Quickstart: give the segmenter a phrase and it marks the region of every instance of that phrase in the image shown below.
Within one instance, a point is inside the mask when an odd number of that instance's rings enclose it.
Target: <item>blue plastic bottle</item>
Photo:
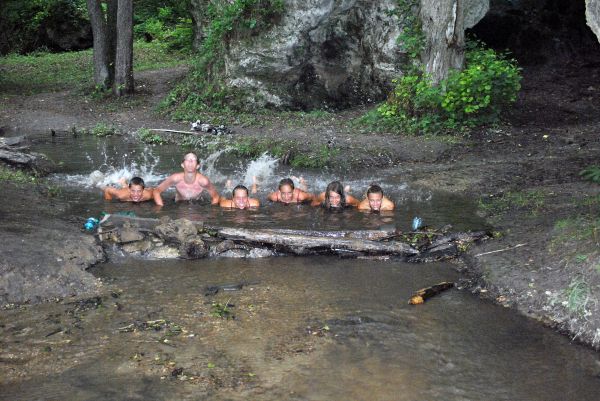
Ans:
[[[419,217],[414,217],[413,221],[412,222],[412,227],[413,231],[415,231],[419,229],[421,227],[422,223],[422,219]]]

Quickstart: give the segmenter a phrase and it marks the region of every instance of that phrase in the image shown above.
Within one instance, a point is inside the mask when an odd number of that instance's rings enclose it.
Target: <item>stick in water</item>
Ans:
[[[455,286],[454,282],[443,282],[438,284],[437,284],[430,287],[424,288],[417,291],[410,299],[408,303],[412,305],[424,304],[424,301],[447,290]]]

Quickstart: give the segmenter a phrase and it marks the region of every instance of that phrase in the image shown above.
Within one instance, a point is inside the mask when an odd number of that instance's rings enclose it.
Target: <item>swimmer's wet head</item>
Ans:
[[[324,207],[329,208],[344,208],[346,205],[346,199],[343,185],[339,181],[335,181],[330,183],[327,187],[325,192],[325,196]]]
[[[373,184],[368,188],[367,193],[367,197],[371,210],[375,211],[379,211],[381,208],[383,197],[383,190],[379,185]]]
[[[199,160],[197,155],[193,152],[188,152],[190,153],[185,154],[181,165],[185,172],[190,172],[188,173],[196,172],[200,166]]]
[[[248,189],[242,185],[238,185],[233,189],[232,194],[232,201],[235,207],[240,209],[244,209],[249,207]]]
[[[280,181],[278,188],[280,193],[281,202],[286,203],[290,203],[293,199],[294,191],[295,187],[293,182],[294,181],[289,178],[285,178]]]
[[[139,177],[133,177],[130,181],[128,185],[130,193],[130,197],[133,202],[138,202],[142,201],[145,187],[145,184],[143,179]]]

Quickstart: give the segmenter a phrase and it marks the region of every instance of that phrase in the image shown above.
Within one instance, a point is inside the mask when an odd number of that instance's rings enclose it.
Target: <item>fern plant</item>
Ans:
[[[594,165],[587,167],[581,171],[580,171],[579,175],[584,179],[595,183],[600,184],[600,166]]]

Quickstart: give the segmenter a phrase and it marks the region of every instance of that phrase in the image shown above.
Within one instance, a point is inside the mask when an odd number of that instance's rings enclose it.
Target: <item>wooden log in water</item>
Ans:
[[[456,283],[450,282],[443,282],[438,284],[437,284],[430,287],[424,288],[417,291],[415,293],[410,299],[408,303],[414,305],[423,304],[426,300],[447,290],[454,287]]]
[[[355,238],[342,238],[318,236],[299,234],[276,233],[271,230],[256,230],[233,228],[219,228],[218,235],[225,239],[240,240],[251,243],[284,247],[295,253],[304,253],[300,250],[306,250],[308,254],[311,251],[329,251],[333,252],[342,251],[351,251],[372,254],[389,254],[403,256],[411,256],[419,253],[417,250],[406,244],[401,242],[379,242]]]

